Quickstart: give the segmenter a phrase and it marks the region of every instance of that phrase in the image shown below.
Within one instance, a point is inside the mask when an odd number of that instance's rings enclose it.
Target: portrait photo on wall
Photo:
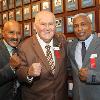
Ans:
[[[22,6],[22,0],[15,0],[15,3],[16,7],[21,6]]]
[[[93,6],[95,6],[95,0],[81,0],[81,7],[83,8]]]
[[[42,1],[41,6],[41,10],[44,10],[51,11],[51,5],[50,0],[44,0],[46,1]]]
[[[66,10],[69,11],[77,10],[78,8],[78,1],[76,0],[66,0]]]
[[[9,20],[14,20],[14,10],[10,10],[8,16],[9,16]]]
[[[3,15],[3,25],[7,20],[8,22],[8,12],[4,12]]]
[[[87,13],[91,20],[92,24],[92,30],[95,31],[95,13],[96,12],[92,11]]]
[[[31,18],[31,12],[30,5],[26,5],[25,7],[24,5],[23,12],[24,10],[23,14],[24,20],[27,20]]]
[[[32,18],[34,18],[36,14],[40,11],[40,3],[33,3],[32,6]]]
[[[64,21],[63,17],[58,17],[60,18],[56,18],[56,33],[64,33]]]
[[[23,4],[27,4],[30,3],[30,0],[23,0]]]
[[[8,0],[9,9],[15,8],[14,7],[14,0]]]
[[[22,8],[17,8],[16,11],[16,21],[22,21]]]
[[[73,16],[68,16],[66,17],[67,25],[66,23],[67,27],[67,33],[72,33],[73,31]]]
[[[24,25],[24,38],[29,37],[27,36],[31,36],[31,22],[25,22]]]
[[[63,0],[52,0],[53,12],[55,14],[64,12],[63,11]]]
[[[8,10],[8,1],[7,0],[3,0],[2,3],[2,5],[3,11]]]

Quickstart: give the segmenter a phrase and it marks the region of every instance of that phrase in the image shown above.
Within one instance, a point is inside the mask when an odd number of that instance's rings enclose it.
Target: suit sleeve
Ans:
[[[8,82],[13,80],[15,78],[15,74],[14,73],[10,67],[9,63],[7,64],[2,66],[2,64],[0,64],[0,69],[1,67],[0,72],[0,86]],[[0,61],[0,63],[1,63],[1,62]]]

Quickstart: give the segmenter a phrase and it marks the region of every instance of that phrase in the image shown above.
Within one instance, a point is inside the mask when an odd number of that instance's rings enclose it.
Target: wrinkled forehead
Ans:
[[[37,23],[41,21],[45,21],[48,20],[46,21],[51,20],[55,23],[56,21],[55,17],[52,13],[48,12],[42,12],[38,14],[37,14],[35,18],[35,23]]]

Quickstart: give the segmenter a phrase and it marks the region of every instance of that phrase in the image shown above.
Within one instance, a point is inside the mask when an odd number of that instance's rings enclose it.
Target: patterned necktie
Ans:
[[[50,47],[52,46],[48,45],[47,45],[45,46],[46,50],[46,55],[47,61],[48,61],[51,68],[52,73],[54,74],[55,72],[55,67],[54,62],[52,56],[52,52],[51,54]]]
[[[83,62],[86,52],[85,42],[82,42],[82,51],[81,49],[82,55],[82,62]]]

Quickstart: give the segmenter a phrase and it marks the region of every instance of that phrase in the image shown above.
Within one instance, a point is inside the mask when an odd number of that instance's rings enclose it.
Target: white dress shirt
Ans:
[[[75,59],[79,69],[82,67],[82,57],[81,52],[82,46],[82,42],[85,42],[86,51],[87,50],[93,38],[94,34],[91,34],[91,36],[89,38],[84,41],[79,41],[76,46],[75,53]]]

